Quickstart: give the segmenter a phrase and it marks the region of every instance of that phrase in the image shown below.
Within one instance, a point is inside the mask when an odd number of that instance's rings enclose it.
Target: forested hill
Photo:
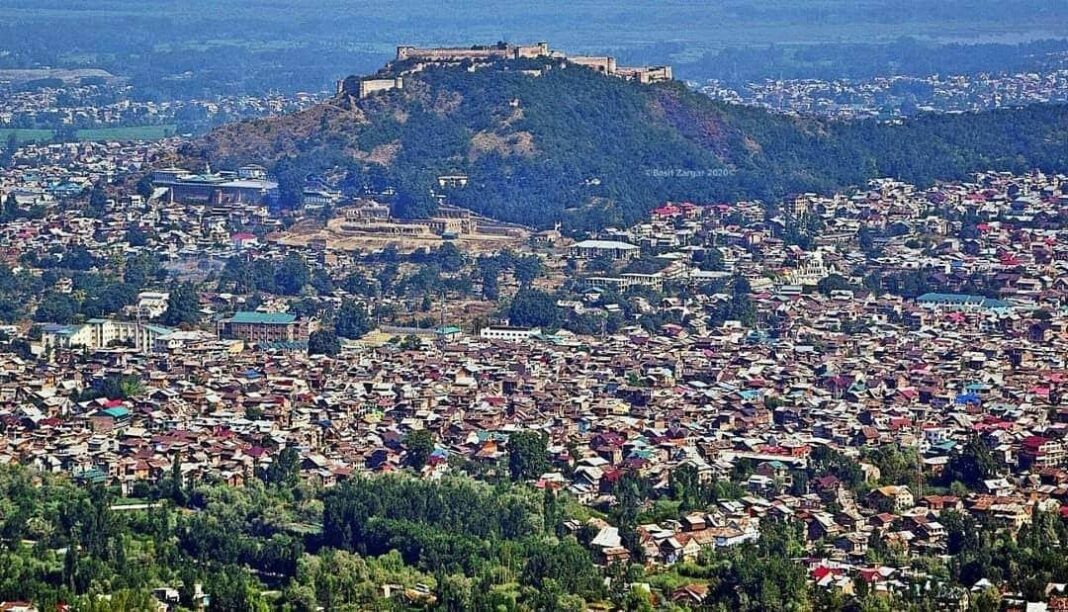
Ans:
[[[716,103],[678,83],[643,85],[603,75],[582,67],[531,60],[504,61],[469,72],[466,67],[432,68],[406,76],[404,90],[378,93],[360,101],[346,95],[299,114],[235,124],[217,130],[182,151],[186,164],[210,159],[216,166],[258,162],[268,165],[281,180],[284,195],[294,198],[305,178],[338,166],[347,171],[346,188],[396,186],[395,212],[418,217],[433,205],[428,193],[438,174],[468,173],[468,186],[449,190],[450,201],[496,218],[544,227],[560,221],[575,229],[631,223],[664,200],[721,201],[745,198],[775,199],[793,191],[825,192],[884,175],[924,184],[936,179],[960,178],[976,170],[1068,170],[1068,106],[1038,106],[976,114],[922,116],[899,125],[871,122],[839,123],[769,114],[761,110]]]

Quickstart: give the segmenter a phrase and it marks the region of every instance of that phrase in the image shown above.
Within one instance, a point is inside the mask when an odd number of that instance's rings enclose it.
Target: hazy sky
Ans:
[[[611,53],[628,62],[670,62],[681,68],[679,75],[714,73],[715,61],[702,56],[726,49],[835,43],[885,43],[907,37],[922,41],[1015,43],[1068,37],[1068,0],[658,0],[654,1],[546,0],[525,3],[475,0],[0,0],[0,68],[57,67],[99,67],[161,88],[188,73],[203,72],[201,80],[218,92],[232,86],[241,89],[320,87],[343,75],[374,70],[392,56],[396,45],[469,45],[479,43],[548,41],[554,48],[583,53]],[[687,71],[686,64],[703,58],[700,67]],[[763,60],[758,57],[748,61],[749,68]]]

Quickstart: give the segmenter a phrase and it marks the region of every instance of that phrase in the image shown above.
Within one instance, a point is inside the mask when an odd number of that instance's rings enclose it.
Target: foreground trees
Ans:
[[[278,611],[435,609],[440,610],[581,610],[596,602],[631,610],[648,610],[655,603],[664,609],[667,595],[684,584],[707,586],[706,608],[714,610],[923,609],[928,592],[910,585],[890,598],[862,592],[854,599],[816,589],[799,559],[808,555],[802,523],[763,523],[761,540],[723,550],[706,549],[696,560],[648,571],[640,565],[596,566],[584,533],[568,535],[563,521],[590,513],[562,494],[504,482],[495,486],[454,475],[432,482],[401,475],[357,478],[324,492],[294,479],[294,453],[281,452],[274,468],[240,489],[222,485],[184,483],[178,496],[167,488],[142,490],[148,501],[160,500],[160,507],[123,512],[122,501],[104,486],[81,488],[66,480],[18,468],[0,467],[0,600],[32,600],[43,610],[65,601],[79,610],[110,611],[147,609],[152,588],[166,586],[178,590],[183,611],[196,608],[199,587],[212,598],[208,611]],[[983,577],[1038,601],[1046,584],[1068,577],[1068,526],[1053,513],[1038,512],[1015,536],[999,533],[966,515],[948,511],[940,518],[948,533],[948,559],[916,557],[912,567],[947,585],[972,585]],[[626,545],[632,545],[636,525],[650,521],[661,499],[649,509],[647,501],[658,494],[640,477],[628,474],[619,484],[609,518],[620,527]],[[715,503],[720,488],[698,482],[691,470],[682,470],[669,484],[666,501],[679,505],[667,518]],[[518,438],[538,448],[537,433]],[[628,585],[649,584],[655,597]],[[982,595],[996,604],[998,592]],[[819,459],[834,464],[836,456]]]

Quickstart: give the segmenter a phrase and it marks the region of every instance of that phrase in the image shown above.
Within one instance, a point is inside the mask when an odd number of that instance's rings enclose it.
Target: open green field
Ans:
[[[89,141],[112,140],[154,140],[163,138],[175,134],[176,126],[172,124],[164,125],[140,126],[78,130],[77,134],[78,140]]]
[[[76,138],[81,141],[144,140],[155,140],[174,135],[177,126],[170,124],[160,125],[85,129],[76,131]],[[9,137],[13,133],[19,143],[34,142],[44,142],[52,140],[54,136],[54,130],[40,129],[0,128],[0,142],[6,142]]]
[[[14,134],[17,142],[21,144],[27,142],[51,140],[54,131],[47,129],[22,129],[0,128],[0,141],[6,143],[12,134]]]

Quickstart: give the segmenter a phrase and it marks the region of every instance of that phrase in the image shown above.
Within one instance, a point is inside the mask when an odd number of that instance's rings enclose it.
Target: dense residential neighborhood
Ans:
[[[527,482],[604,512],[620,504],[620,479],[638,479],[651,489],[640,523],[625,527],[599,518],[569,519],[568,530],[593,530],[587,546],[595,563],[638,562],[652,568],[696,561],[711,551],[746,545],[772,523],[800,526],[806,566],[814,587],[851,596],[858,588],[900,596],[920,581],[936,585],[939,601],[962,602],[984,589],[954,590],[943,578],[919,575],[908,559],[946,555],[957,545],[944,513],[1013,534],[1045,513],[1068,521],[1068,408],[1060,401],[1068,381],[1068,315],[1066,309],[1068,177],[990,173],[925,189],[888,179],[830,197],[801,193],[782,202],[663,203],[646,222],[575,242],[551,232],[532,233],[509,257],[536,262],[536,273],[502,275],[512,308],[478,308],[489,281],[480,264],[445,241],[424,254],[335,249],[329,239],[298,248],[284,243],[288,224],[253,197],[200,197],[172,182],[108,197],[92,215],[69,200],[139,169],[159,145],[21,147],[4,177],[8,206],[39,213],[15,216],[3,228],[2,245],[7,274],[49,279],[41,300],[24,305],[39,323],[11,326],[7,342],[26,349],[0,354],[0,460],[142,497],[177,471],[182,481],[247,486],[291,448],[299,454],[299,479],[326,489],[366,475],[403,471],[412,465],[411,435],[428,431],[433,447],[416,471],[427,480],[454,474],[491,475],[507,462],[512,435],[533,430],[545,438],[543,468]],[[49,320],[51,301],[84,293],[71,282],[107,263],[150,254],[157,271],[114,312]],[[270,269],[293,262],[327,279],[267,295],[225,281],[237,261]],[[348,303],[363,312],[366,330],[342,336],[339,349],[316,355],[308,340]],[[438,287],[416,292],[403,279],[387,287],[382,276],[420,275],[408,262],[455,258]],[[198,282],[190,316],[175,319],[176,299],[153,279],[169,274]],[[708,503],[678,503],[679,473],[691,473],[697,490],[716,486]],[[59,156],[74,162],[48,179],[29,161]],[[667,594],[674,601],[702,601],[701,581]],[[530,295],[551,296],[549,312],[518,312]],[[1052,583],[1041,595],[1052,606],[1062,587]],[[1005,601],[1032,601],[1034,593],[1009,593]],[[467,307],[438,309],[443,296]],[[429,325],[405,317],[425,309]],[[56,191],[58,179],[80,188]]]
[[[134,88],[120,79],[107,74],[62,78],[50,77],[48,71],[0,71],[0,134],[14,133],[24,140],[48,140],[41,134],[49,131],[75,135],[81,130],[102,134],[102,138],[147,139],[154,137],[201,131],[208,127],[242,119],[275,115],[302,110],[322,98],[322,93],[300,93],[293,95],[271,94],[164,100],[138,99]]]
[[[221,0],[156,3],[16,0],[3,8],[0,43],[0,612],[559,612],[1068,612],[1068,39],[1054,38],[1068,12],[1055,2],[981,3],[836,2],[572,3],[551,8],[469,2],[438,5]]]

